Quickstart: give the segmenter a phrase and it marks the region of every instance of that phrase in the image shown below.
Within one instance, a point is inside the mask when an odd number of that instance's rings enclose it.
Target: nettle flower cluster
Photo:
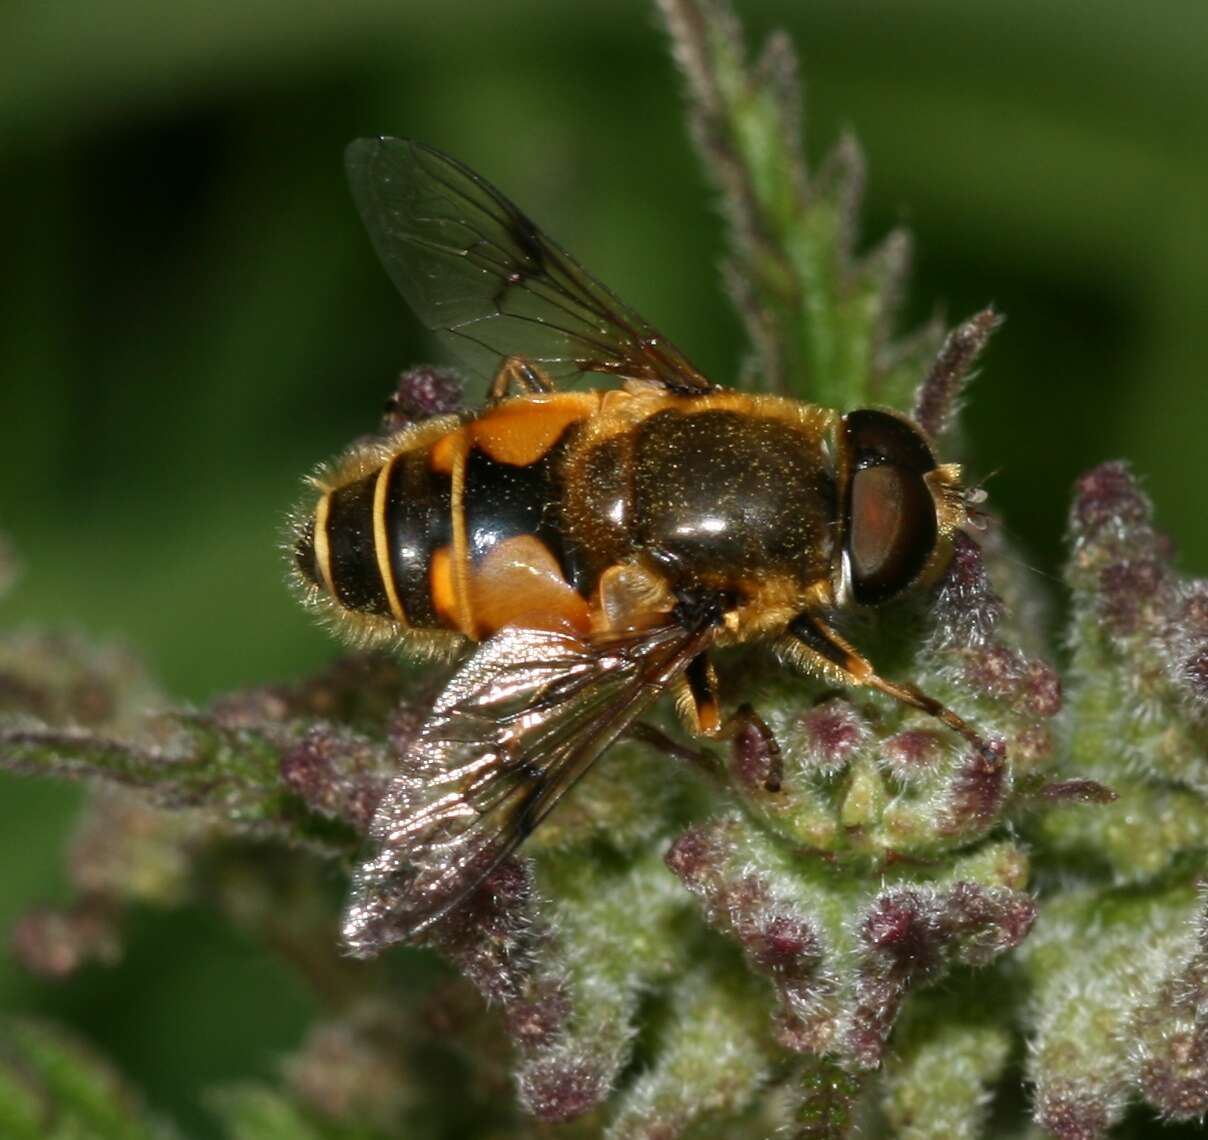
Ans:
[[[609,1137],[892,1137],[1107,1136],[1124,1121],[1198,1121],[1208,1106],[1208,583],[1180,579],[1145,497],[1125,465],[1109,462],[1078,481],[1070,516],[1068,666],[1060,675],[1044,640],[1041,606],[990,518],[958,541],[951,568],[928,596],[851,634],[889,676],[912,679],[1000,743],[997,757],[882,696],[804,681],[762,651],[735,651],[720,663],[726,696],[755,703],[779,740],[779,757],[755,731],[724,745],[686,744],[673,728],[618,743],[513,859],[499,866],[466,903],[425,932],[427,946],[355,962],[340,951],[338,875],[358,860],[375,811],[445,678],[376,654],[344,658],[308,681],[231,693],[202,710],[173,709],[128,654],[66,635],[10,634],[0,639],[0,765],[14,772],[90,779],[95,790],[67,857],[74,901],[29,913],[11,933],[11,949],[31,971],[66,980],[85,962],[120,958],[127,910],[202,900],[299,968],[327,1011],[283,1066],[280,1082],[223,1089],[210,1102],[231,1137]],[[881,404],[909,411],[933,436],[951,439],[961,384],[996,323],[987,311],[944,338],[931,326],[899,342],[889,336],[908,248],[898,233],[861,259],[853,248],[861,165],[850,139],[811,177],[800,155],[796,61],[780,36],[749,66],[734,17],[719,0],[660,0],[688,85],[695,135],[720,188],[733,242],[726,275],[755,347],[750,372],[775,390],[840,408]],[[172,1136],[106,1064],[63,1030],[11,1019],[0,1023],[0,1133],[14,1135]],[[435,368],[404,374],[386,428],[448,410],[458,402],[457,378]]]

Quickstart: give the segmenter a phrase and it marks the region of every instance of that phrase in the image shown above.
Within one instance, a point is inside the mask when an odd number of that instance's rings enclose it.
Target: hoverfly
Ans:
[[[847,686],[867,685],[935,716],[984,751],[988,747],[968,723],[912,685],[888,681],[832,627],[831,615],[850,606],[876,606],[940,575],[951,556],[952,535],[967,519],[957,466],[938,463],[922,429],[901,414],[873,409],[841,412],[785,398],[730,391],[704,377],[678,349],[584,270],[493,186],[458,161],[414,141],[383,138],[354,141],[345,156],[353,194],[376,251],[401,294],[427,327],[449,340],[467,366],[490,377],[486,405],[478,412],[434,417],[352,450],[312,480],[318,495],[298,513],[293,559],[310,598],[356,637],[440,657],[471,650],[442,692],[377,811],[373,832],[378,851],[359,870],[344,934],[353,952],[371,953],[388,942],[413,938],[456,907],[539,824],[598,757],[668,690],[691,734],[725,739],[759,718],[748,710],[723,718],[710,653],[727,646],[765,640],[802,671]],[[604,390],[559,391],[558,383],[584,374],[614,377],[620,384]]]

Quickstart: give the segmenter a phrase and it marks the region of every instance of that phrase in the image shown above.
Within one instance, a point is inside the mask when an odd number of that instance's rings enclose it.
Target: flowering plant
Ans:
[[[382,1139],[393,1136],[846,1137],[1108,1136],[1131,1120],[1195,1121],[1208,1110],[1208,758],[1208,583],[1179,579],[1146,498],[1125,464],[1108,462],[1079,479],[1069,517],[1067,666],[1049,661],[1039,602],[991,514],[975,539],[962,535],[948,574],[916,608],[885,615],[863,635],[888,674],[911,677],[1006,744],[1003,766],[876,694],[831,691],[748,653],[724,663],[723,691],[755,697],[782,747],[779,791],[769,792],[767,751],[745,736],[722,750],[621,742],[524,849],[426,937],[456,972],[438,973],[429,950],[399,951],[367,963],[341,954],[337,878],[355,864],[376,805],[438,690],[440,677],[374,654],[345,657],[305,683],[243,689],[198,710],[172,707],[128,655],[67,637],[16,633],[0,640],[0,765],[18,773],[89,779],[94,791],[68,856],[75,900],[27,914],[11,935],[13,950],[28,968],[56,978],[121,955],[127,908],[202,898],[299,968],[326,1008],[275,1084],[226,1089],[215,1102],[230,1136]],[[961,387],[998,322],[988,309],[945,334],[935,325],[893,336],[909,251],[901,231],[861,255],[856,235],[863,160],[849,137],[812,173],[803,161],[796,57],[779,35],[750,63],[734,15],[722,0],[659,0],[687,89],[693,135],[719,191],[731,241],[724,276],[751,340],[748,382],[830,407],[895,406],[957,449]],[[6,1136],[169,1137],[108,1066],[64,1032],[39,1023],[0,1021],[0,1131]],[[391,423],[455,407],[458,384],[447,372],[422,367],[403,375]]]

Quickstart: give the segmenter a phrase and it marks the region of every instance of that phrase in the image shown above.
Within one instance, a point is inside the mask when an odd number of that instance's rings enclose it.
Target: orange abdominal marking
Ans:
[[[561,629],[568,621],[576,630],[587,631],[590,625],[587,601],[565,580],[553,555],[541,540],[531,535],[521,535],[504,540],[489,551],[471,571],[470,586],[471,607],[481,637],[488,636],[505,625],[522,621],[525,628]]]
[[[454,569],[454,558],[451,546],[445,546],[438,549],[433,553],[430,570],[430,579],[433,607],[439,619],[448,627],[456,629],[460,628],[458,617],[459,610]]]
[[[468,448],[468,442],[465,427],[459,427],[442,437],[433,445],[429,455],[430,470],[443,474],[451,474],[459,458],[463,457]]]
[[[463,429],[472,434],[474,443],[492,460],[517,466],[524,466],[537,462],[552,448],[570,424],[587,418],[599,408],[599,397],[593,393],[569,393],[546,397],[538,396],[507,402],[489,411]]]

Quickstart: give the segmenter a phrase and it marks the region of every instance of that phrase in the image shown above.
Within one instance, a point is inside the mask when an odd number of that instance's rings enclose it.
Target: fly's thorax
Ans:
[[[792,401],[727,393],[719,396],[635,401],[636,414],[619,429],[584,440],[567,481],[564,506],[565,524],[589,556],[596,575],[616,563],[639,558],[655,563],[671,584],[697,582],[724,587],[770,577],[787,577],[801,585],[829,576],[835,555],[834,540],[838,503],[830,438],[835,416],[832,412]]]
[[[717,575],[739,579],[789,574],[807,582],[830,571],[837,500],[834,471],[823,439],[798,418],[764,416],[755,409],[689,407],[661,411],[643,422],[636,431],[633,462],[634,527],[639,544],[665,563],[671,576],[706,579]]]
[[[595,593],[601,578],[611,567],[627,563],[634,553],[633,518],[633,431],[616,431],[599,438],[583,438],[567,458],[560,507],[560,525],[567,540],[578,552],[582,587],[588,593]]]

